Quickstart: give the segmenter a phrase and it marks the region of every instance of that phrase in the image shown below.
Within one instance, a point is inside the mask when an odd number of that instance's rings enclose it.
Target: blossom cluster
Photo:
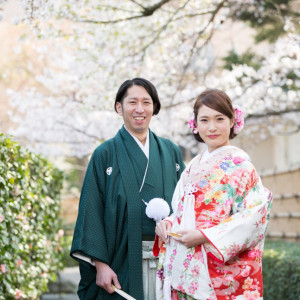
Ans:
[[[299,106],[300,93],[299,54],[299,36],[295,32],[290,19],[286,18],[285,25],[286,35],[278,39],[276,43],[263,53],[261,66],[257,69],[247,65],[235,65],[231,71],[226,70],[221,72],[214,67],[216,60],[212,43],[204,38],[224,28],[231,13],[247,6],[254,12],[257,1],[230,1],[230,6],[217,8],[217,2],[189,1],[184,5],[169,2],[150,15],[144,15],[143,7],[150,7],[156,1],[140,1],[141,5],[137,5],[134,1],[103,1],[103,5],[99,6],[96,0],[80,1],[52,1],[38,0],[33,3],[22,0],[26,18],[19,18],[18,22],[27,23],[31,32],[24,38],[20,55],[29,47],[41,63],[41,71],[34,75],[35,84],[20,91],[7,90],[14,111],[9,115],[15,125],[10,132],[23,139],[41,153],[51,155],[85,156],[91,152],[99,141],[106,140],[115,134],[122,121],[114,112],[113,105],[116,90],[124,80],[138,76],[148,78],[157,88],[163,105],[160,113],[151,125],[159,135],[171,138],[176,142],[186,147],[192,147],[192,140],[187,136],[186,121],[191,113],[193,99],[208,87],[216,87],[227,92],[235,104],[239,105],[244,112],[247,123],[245,134],[256,139],[263,139],[284,129],[285,123],[299,125],[298,113],[289,113]],[[275,111],[279,113],[279,118],[256,118],[251,124],[251,116],[259,114],[263,116]],[[262,4],[258,18],[265,14]],[[54,22],[58,15],[61,21]],[[211,22],[213,12],[217,13]]]

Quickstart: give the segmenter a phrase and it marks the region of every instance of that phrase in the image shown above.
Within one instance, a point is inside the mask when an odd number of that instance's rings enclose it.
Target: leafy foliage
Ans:
[[[297,25],[297,19],[299,21],[300,13],[293,9],[293,5],[292,0],[256,0],[249,3],[245,2],[245,6],[237,10],[236,10],[234,14],[238,19],[249,23],[251,27],[255,28],[257,31],[255,38],[256,42],[268,41],[272,43],[276,42],[278,38],[286,33],[284,26],[285,26],[285,20],[288,19],[296,26],[299,28]]]
[[[62,250],[60,243],[63,233],[59,216],[60,210],[60,193],[62,186],[62,172],[55,168],[45,159],[23,148],[6,135],[0,134],[0,265],[0,299],[36,299],[43,291],[47,290],[47,284],[49,280],[54,280],[56,272],[63,267],[62,258]]]
[[[283,300],[281,299],[290,300],[299,299],[300,291],[300,250],[299,243],[277,241],[275,242],[267,242],[265,246],[263,261],[264,296],[264,300]]]
[[[255,54],[249,50],[244,53],[240,55],[234,50],[231,50],[227,56],[223,58],[224,63],[225,61],[224,69],[230,70],[230,71],[234,70],[232,65],[241,65],[245,64],[257,70],[261,67],[261,64]]]
[[[63,254],[63,261],[66,267],[78,267],[78,261],[74,259],[70,256],[70,251],[72,243],[73,237],[73,235],[69,235],[71,234],[67,235],[64,235],[63,239],[61,244],[64,249]],[[72,230],[75,226],[75,224],[72,224]],[[71,225],[70,226],[71,228]]]

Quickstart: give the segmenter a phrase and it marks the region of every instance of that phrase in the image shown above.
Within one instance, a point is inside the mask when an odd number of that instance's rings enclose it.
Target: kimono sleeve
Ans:
[[[240,181],[244,181],[244,188],[252,184],[251,188],[246,193],[244,190],[244,196],[241,202],[241,197],[236,197],[232,207],[232,214],[222,222],[215,226],[205,229],[200,230],[207,238],[211,242],[204,244],[206,252],[220,262],[226,262],[241,252],[253,247],[261,241],[264,237],[268,222],[272,199],[272,194],[262,184],[261,180],[253,167],[249,177],[246,182],[244,177]],[[256,176],[257,181],[253,185],[253,176]]]
[[[80,258],[85,261],[90,262],[95,259],[109,264],[109,258],[106,237],[105,238],[104,220],[105,194],[104,190],[105,184],[105,173],[104,169],[103,158],[99,152],[95,152],[90,161],[86,173],[82,189],[80,198],[78,215],[75,228],[71,250],[71,256],[76,259]]]

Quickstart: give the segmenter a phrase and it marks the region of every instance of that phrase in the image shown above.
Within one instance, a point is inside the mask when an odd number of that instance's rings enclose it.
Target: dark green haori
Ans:
[[[177,146],[167,139],[158,137],[149,130],[150,145],[149,150],[149,164],[143,187],[139,194],[139,190],[142,184],[147,164],[147,158],[136,142],[123,126],[115,137],[103,143],[94,151],[87,170],[81,194],[78,217],[75,228],[71,252],[71,257],[78,259],[72,255],[76,253],[108,264],[116,274],[123,290],[138,300],[143,299],[142,265],[142,237],[154,237],[155,222],[147,217],[145,213],[146,207],[141,198],[148,202],[153,198],[164,198],[170,205],[174,189],[184,167],[180,152]],[[95,299],[124,299],[116,293],[111,295],[96,285],[96,267],[78,258],[80,267],[81,279],[78,291],[80,299],[90,300]]]

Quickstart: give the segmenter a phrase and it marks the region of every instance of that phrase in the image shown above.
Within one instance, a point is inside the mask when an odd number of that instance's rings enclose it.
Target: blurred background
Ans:
[[[152,119],[150,128],[158,135],[169,138],[180,146],[186,162],[203,150],[203,146],[196,143],[187,125],[192,113],[194,99],[206,88],[217,88],[225,91],[236,105],[241,107],[245,115],[245,128],[232,143],[248,151],[265,184],[275,195],[267,236],[270,243],[275,240],[299,243],[300,239],[300,44],[300,1],[284,0],[218,0],[208,1],[186,0],[59,0],[55,1],[37,0],[1,0],[0,5],[0,132],[11,137],[31,152],[44,157],[63,173],[63,187],[59,196],[61,227],[64,233],[63,244],[63,269],[77,266],[67,256],[76,217],[81,187],[89,157],[97,145],[114,135],[123,122],[114,111],[114,97],[119,86],[127,79],[143,77],[151,81],[157,88],[162,104],[161,112]]]

